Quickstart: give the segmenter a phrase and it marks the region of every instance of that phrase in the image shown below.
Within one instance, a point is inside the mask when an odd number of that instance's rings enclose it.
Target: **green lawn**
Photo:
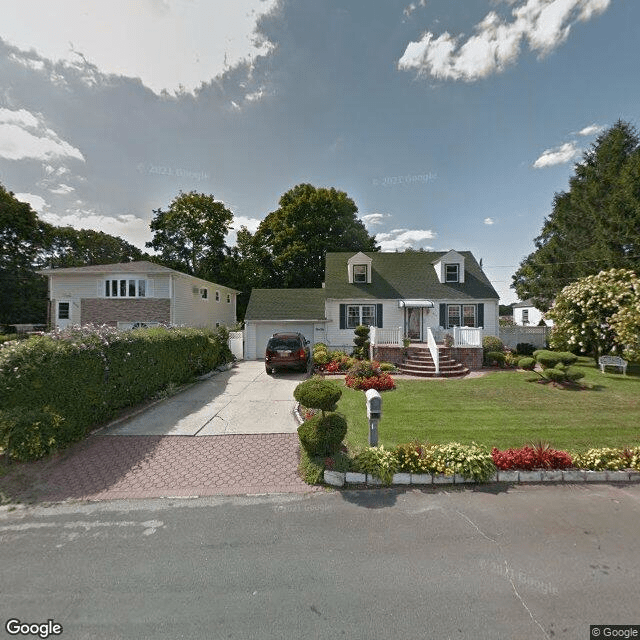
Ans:
[[[602,374],[594,367],[593,360],[581,359],[576,365],[587,374],[580,382],[589,388],[585,390],[570,390],[536,383],[539,377],[533,372],[501,371],[473,379],[451,380],[396,380],[397,389],[381,393],[383,400],[383,417],[379,425],[379,443],[387,447],[414,440],[438,444],[456,441],[463,443],[475,442],[500,448],[517,447],[541,440],[560,450],[582,451],[592,447],[640,446],[640,373],[636,367],[625,377],[615,373]],[[349,446],[366,446],[368,441],[368,426],[363,392],[345,388],[337,409],[347,417],[349,427],[346,439]]]

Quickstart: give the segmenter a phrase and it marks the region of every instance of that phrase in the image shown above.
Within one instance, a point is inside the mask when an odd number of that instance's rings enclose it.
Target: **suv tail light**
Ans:
[[[300,349],[298,353],[298,356],[300,359],[304,359],[306,354],[304,349]]]

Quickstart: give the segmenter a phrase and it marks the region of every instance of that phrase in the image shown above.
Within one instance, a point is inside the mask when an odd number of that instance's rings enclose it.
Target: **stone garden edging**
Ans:
[[[410,485],[421,486],[429,485],[511,483],[525,483],[564,482],[570,483],[583,482],[640,482],[640,471],[629,470],[621,471],[594,471],[574,469],[568,470],[535,470],[531,471],[517,470],[499,471],[485,482],[479,483],[471,479],[466,479],[459,474],[450,475],[434,474],[421,474],[399,473],[394,474],[391,486],[406,486]],[[331,486],[342,487],[350,484],[357,485],[382,486],[381,480],[370,474],[324,470],[324,482]]]

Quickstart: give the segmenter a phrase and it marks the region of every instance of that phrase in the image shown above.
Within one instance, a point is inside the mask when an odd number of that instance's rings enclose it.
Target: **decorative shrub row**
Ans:
[[[357,453],[352,460],[352,469],[378,477],[385,484],[390,484],[393,474],[397,472],[442,474],[449,475],[460,474],[465,478],[481,482],[486,481],[496,470],[491,454],[487,448],[478,444],[464,445],[456,442],[443,445],[426,445],[415,442],[398,445],[394,450],[385,450],[383,446],[366,448]]]
[[[413,442],[398,445],[393,449],[386,449],[382,446],[365,448],[359,451],[348,461],[341,460],[339,470],[350,470],[369,474],[380,479],[385,484],[390,484],[394,473],[461,475],[466,479],[472,479],[477,482],[485,482],[498,470],[568,469],[574,468],[598,471],[610,470],[633,469],[640,471],[640,447],[629,449],[592,449],[582,454],[572,454],[552,449],[545,445],[530,446],[502,451],[495,448],[490,452],[486,447],[477,444],[465,445],[456,442],[443,445],[435,445]],[[324,459],[324,467],[330,469],[337,468],[332,458]],[[319,458],[316,463],[321,464]]]
[[[355,389],[366,391],[370,389],[374,389],[380,391],[390,390],[396,387],[392,376],[387,373],[381,372],[379,374],[369,377],[363,377],[355,376],[349,373],[345,377],[345,382],[346,386]]]
[[[183,383],[233,359],[227,344],[228,335],[225,329],[214,331],[200,329],[159,327],[129,331],[119,331],[105,326],[76,328],[54,332],[22,341],[5,343],[0,349],[0,443],[15,459],[33,459],[80,439],[93,427],[111,418],[120,409],[142,402],[168,386]]]

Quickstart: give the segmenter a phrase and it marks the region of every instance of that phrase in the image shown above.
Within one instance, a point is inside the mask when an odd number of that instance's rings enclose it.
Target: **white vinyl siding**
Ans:
[[[213,300],[209,300],[208,296],[214,290],[209,282],[186,275],[183,276],[173,275],[173,290],[172,323],[178,325],[183,325],[214,328],[218,325],[232,326],[235,322],[235,304],[212,304]],[[225,296],[229,293],[231,301],[235,302],[234,294],[227,289],[221,287],[215,291],[215,299],[219,301],[221,292]],[[207,299],[202,297],[202,289],[208,289]]]

